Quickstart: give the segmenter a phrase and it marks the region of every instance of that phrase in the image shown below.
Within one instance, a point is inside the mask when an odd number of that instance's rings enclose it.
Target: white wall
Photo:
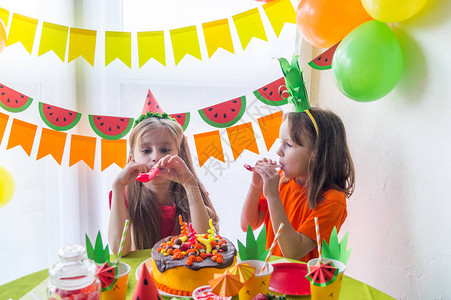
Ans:
[[[320,79],[313,96],[319,100],[319,106],[330,108],[341,116],[347,129],[348,138],[356,169],[356,191],[348,202],[348,218],[340,234],[349,231],[349,239],[352,252],[346,273],[383,291],[398,299],[451,299],[451,282],[446,275],[451,267],[451,242],[449,238],[451,230],[451,198],[447,191],[450,183],[451,158],[448,153],[451,146],[451,76],[449,70],[451,63],[451,0],[428,1],[423,10],[411,20],[393,25],[403,50],[405,65],[400,82],[388,96],[371,103],[358,103],[343,96],[334,85],[331,71],[315,71],[312,76]]]

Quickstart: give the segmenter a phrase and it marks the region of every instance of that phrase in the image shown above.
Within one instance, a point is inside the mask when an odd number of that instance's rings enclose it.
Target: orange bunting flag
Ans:
[[[0,8],[0,18],[3,22],[5,26],[5,30],[8,26],[9,22],[9,11],[3,8]]]
[[[9,139],[7,147],[7,150],[15,147],[20,145],[24,150],[30,157],[35,136],[37,129],[37,125],[22,121],[17,119],[13,119],[12,127],[11,127]]]
[[[219,130],[215,130],[217,131],[213,131],[194,135],[195,144],[198,156],[200,168],[209,158],[209,157],[213,157],[223,162],[225,162],[222,145],[220,137]]]
[[[267,38],[258,8],[255,8],[239,14],[233,16],[233,18],[241,44],[242,44],[243,50],[247,47],[253,36],[254,37],[259,38],[267,42]]]
[[[124,168],[126,164],[127,156],[127,139],[111,140],[101,139],[101,171],[107,168],[115,162],[120,168]]]
[[[223,19],[219,20],[202,24],[206,46],[209,58],[220,48],[221,48],[235,54],[234,49],[228,19]]]
[[[187,27],[170,30],[170,34],[172,42],[173,54],[174,52],[175,66],[188,54],[192,55],[192,56],[201,60],[201,55],[198,37],[197,30],[195,25]]]
[[[1,144],[6,127],[8,122],[9,117],[10,116],[2,113],[0,113],[0,144]]]
[[[42,55],[52,50],[64,63],[67,44],[68,31],[69,29],[68,27],[46,22],[44,21],[41,36],[41,40],[40,42],[38,56]]]
[[[138,47],[139,65],[140,69],[149,59],[153,58],[157,61],[161,63],[162,65],[166,66],[165,48],[164,37],[164,31],[152,31],[150,32],[138,32],[137,35]]]
[[[56,161],[60,166],[61,164],[63,155],[67,136],[67,133],[53,130],[52,129],[42,128],[42,132],[36,160],[38,160],[50,154]]]
[[[68,61],[69,62],[81,56],[89,63],[94,66],[96,39],[97,32],[93,30],[89,30],[76,28],[70,28],[69,38],[69,42]]]
[[[96,144],[96,138],[92,137],[85,136],[79,135],[71,135],[70,155],[69,162],[69,167],[77,163],[82,160],[93,170],[94,168],[94,163]]]
[[[291,23],[296,24],[296,13],[292,4],[290,0],[274,0],[264,4],[263,8],[274,30],[277,37],[278,37],[285,23]]]
[[[279,136],[279,129],[282,123],[282,117],[283,115],[281,110],[277,112],[257,119],[264,139],[268,152],[276,140]]]
[[[252,126],[251,122],[226,128],[229,140],[232,150],[234,159],[236,160],[242,152],[246,149],[255,153],[259,155],[259,153],[254,133]]]
[[[126,32],[106,31],[105,34],[105,67],[116,59],[116,58],[120,60],[127,66],[131,69],[131,32]]]
[[[13,13],[13,17],[11,23],[11,28],[10,28],[6,45],[7,46],[14,44],[19,41],[31,55],[35,36],[38,20],[33,18],[27,17],[19,14]]]

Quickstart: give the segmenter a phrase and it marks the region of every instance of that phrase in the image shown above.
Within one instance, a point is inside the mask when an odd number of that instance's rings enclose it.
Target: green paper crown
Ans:
[[[249,224],[247,229],[246,240],[246,247],[237,239],[238,244],[239,254],[241,260],[258,260],[265,261],[266,257],[269,250],[270,249],[266,250],[266,229],[265,224],[263,227],[256,240],[250,224]]]
[[[286,99],[294,105],[296,112],[303,112],[311,107],[308,99],[308,95],[304,83],[302,71],[300,69],[298,61],[299,55],[293,55],[291,64],[284,58],[278,58],[279,62],[284,75],[287,91],[289,95]]]
[[[154,117],[154,118],[163,119],[168,119],[177,122],[176,119],[170,116],[166,113],[162,113],[162,114],[148,111],[146,114],[142,114],[140,117],[135,120],[134,124],[133,128],[134,127],[142,121],[146,119]]]
[[[86,246],[87,254],[88,258],[93,259],[95,263],[99,264],[103,264],[110,261],[110,256],[108,243],[104,249],[101,235],[100,230],[99,230],[97,235],[95,244],[95,248],[93,248],[92,244],[87,234],[85,235],[86,237]]]
[[[330,236],[329,245],[323,238],[322,249],[322,254],[324,258],[328,258],[337,260],[341,262],[346,265],[351,253],[351,249],[347,250],[348,231],[344,236],[340,243],[338,240],[337,230],[335,226]]]

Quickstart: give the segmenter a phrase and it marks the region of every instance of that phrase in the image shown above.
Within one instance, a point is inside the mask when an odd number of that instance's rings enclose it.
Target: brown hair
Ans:
[[[134,250],[151,248],[160,238],[160,210],[159,205],[149,190],[143,187],[142,182],[135,181],[127,186],[127,193],[128,209],[133,229],[133,236],[136,249]],[[175,121],[168,119],[161,119],[152,117],[144,120],[137,124],[132,131],[129,138],[129,153],[133,153],[134,147],[140,147],[142,136],[147,132],[153,130],[165,130],[171,134],[179,148],[179,157],[183,159],[188,168],[194,176],[199,181],[199,189],[208,214],[216,227],[219,220],[215,210],[202,184],[201,185],[194,169],[187,141],[183,133],[182,127]],[[173,181],[169,188],[169,195],[176,207],[176,215],[182,215],[184,222],[191,222],[188,199],[186,192],[182,185]],[[176,218],[176,224],[178,224],[178,218]]]
[[[309,204],[310,208],[314,209],[323,198],[323,194],[330,189],[338,190],[345,193],[348,198],[354,192],[355,174],[354,167],[347,143],[345,128],[340,117],[331,111],[313,107],[309,109],[318,126],[318,136],[312,121],[305,112],[291,113],[284,114],[284,120],[287,120],[291,138],[297,145],[302,145],[301,138],[308,139],[313,146],[306,184]],[[290,180],[284,179],[283,184]]]

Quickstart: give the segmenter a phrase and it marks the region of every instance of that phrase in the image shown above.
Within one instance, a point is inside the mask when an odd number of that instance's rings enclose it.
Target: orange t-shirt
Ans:
[[[296,183],[293,178],[289,182],[280,184],[279,191],[279,195],[282,201],[285,211],[290,222],[296,231],[304,234],[316,242],[316,235],[314,218],[318,217],[321,241],[324,239],[328,242],[334,226],[336,226],[338,232],[347,217],[346,200],[345,193],[334,190],[329,190],[323,195],[324,199],[315,209],[311,210],[309,206],[305,187]],[[269,212],[266,205],[266,215],[265,219],[266,229],[266,248],[268,249],[271,245],[275,236]],[[300,259],[300,261],[308,262],[310,259],[318,257],[317,246],[313,250]],[[276,244],[272,255],[283,256],[278,244]],[[265,205],[260,205],[260,210],[265,210]],[[262,202],[267,200],[262,196]]]

